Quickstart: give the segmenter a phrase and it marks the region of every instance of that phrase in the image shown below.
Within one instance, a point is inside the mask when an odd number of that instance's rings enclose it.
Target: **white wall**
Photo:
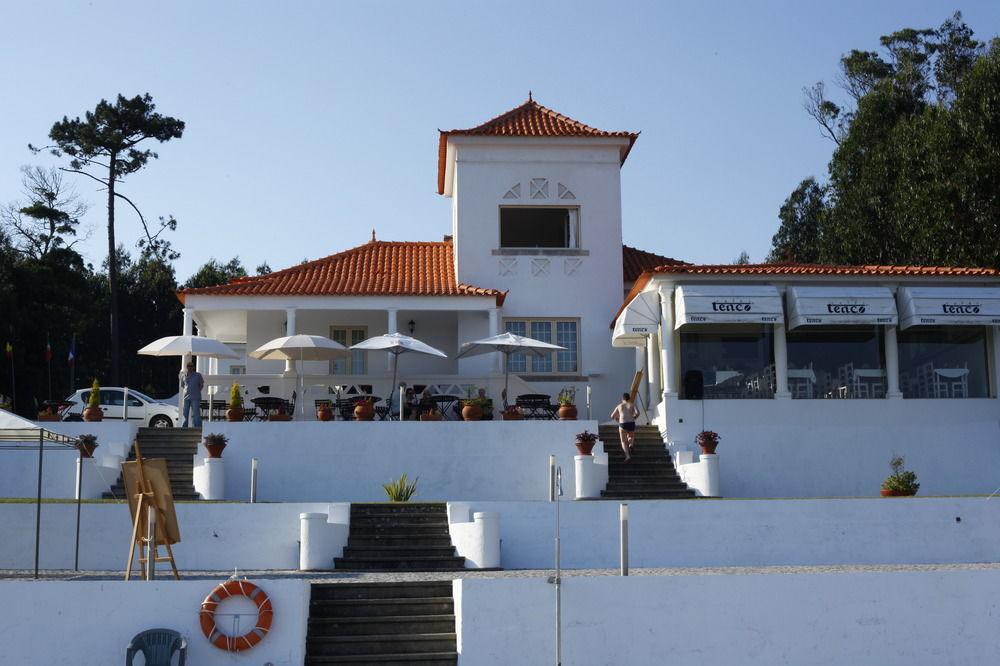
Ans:
[[[451,137],[457,148],[453,213],[456,217],[455,247],[459,281],[509,292],[500,313],[502,317],[580,317],[580,375],[590,375],[601,411],[610,411],[617,395],[628,388],[633,369],[632,351],[613,349],[608,345],[608,326],[623,297],[622,268],[621,173],[619,145],[605,140],[557,145],[551,143],[483,140]],[[492,253],[499,248],[499,207],[503,205],[549,205],[580,207],[580,248],[588,254],[577,256],[546,256],[540,255],[496,256]],[[531,178],[548,178],[549,198],[542,200],[529,198]],[[521,183],[521,199],[508,201],[502,198],[514,183]],[[558,183],[566,184],[576,197],[572,200],[558,199]],[[504,275],[499,260],[516,260],[512,275]],[[532,261],[536,259],[547,264],[546,271],[533,270]],[[557,390],[568,382],[557,382]]]
[[[115,456],[125,456],[135,435],[136,427],[134,423],[111,420],[99,422],[54,422],[41,424],[53,432],[73,437],[89,433],[98,436],[98,446],[92,459],[85,459],[84,481],[94,480],[96,475],[105,477],[109,488],[116,480],[119,472],[97,467],[106,462],[117,466],[118,459],[106,460]],[[36,497],[38,465],[38,450],[5,450],[0,452],[0,497]],[[47,442],[43,457],[42,496],[46,498],[75,498],[77,450]]]
[[[417,500],[540,499],[548,498],[548,455],[556,454],[563,471],[566,492],[572,496],[574,479],[575,434],[586,429],[596,433],[596,421],[370,422],[333,422],[269,423],[216,423],[211,430],[225,434],[230,439],[224,454],[226,499],[248,500],[251,458],[259,458],[258,498],[262,501],[378,501],[386,499],[382,485],[406,473],[411,479],[419,477]]]
[[[300,512],[328,512],[328,504],[283,503],[279,504],[185,503],[175,504],[181,540],[173,549],[177,565],[182,570],[224,570],[297,569],[299,562]],[[82,504],[81,518],[80,568],[86,570],[124,570],[131,530],[128,506],[123,503]],[[41,505],[40,567],[47,569],[73,569],[76,510],[75,503]],[[16,539],[0,539],[0,569],[33,569],[35,512],[34,504],[0,504],[0,533],[21,535]],[[157,571],[166,571],[166,565],[160,564]]]
[[[630,566],[635,567],[671,567],[990,562],[1000,550],[1000,499],[970,498],[877,498],[852,500],[630,501]],[[295,569],[299,561],[300,513],[330,511],[326,503],[178,503],[177,514],[182,540],[174,549],[179,567],[186,570]],[[462,502],[470,512],[494,512],[500,516],[500,565],[506,569],[554,567],[555,505],[546,501],[522,502]],[[565,568],[616,568],[619,564],[618,502],[562,501],[561,506],[562,561]],[[131,527],[125,504],[83,504],[81,520],[81,568],[92,570],[117,570],[123,568]],[[41,567],[72,569],[76,504],[46,504],[42,506]],[[0,569],[32,568],[35,507],[31,504],[0,504],[0,534],[18,534],[23,538],[0,540]]]
[[[240,653],[229,653],[212,646],[201,632],[198,613],[202,601],[221,580],[136,582],[108,581],[0,581],[0,643],[3,647],[0,661],[5,664],[45,664],[53,666],[104,666],[124,663],[127,645],[133,636],[146,629],[167,628],[180,632],[188,641],[187,664],[253,664],[294,665],[303,664],[309,599],[309,581],[289,579],[255,580],[272,601],[275,613],[271,631],[254,649]]]
[[[1000,660],[1000,638],[995,625],[1000,606],[995,593],[1000,583],[1000,570],[958,571],[637,577],[567,577],[562,584],[562,663],[593,666],[627,664],[740,664],[746,666],[855,664],[990,664]],[[554,630],[555,588],[542,578],[456,581],[456,614],[460,614],[459,664],[554,664],[556,651]]]
[[[955,399],[945,400],[671,400],[667,405],[667,436],[674,449],[697,449],[693,439],[702,428],[716,431],[722,436],[718,451],[721,470],[721,494],[726,497],[795,497],[862,496],[876,494],[882,481],[890,474],[889,460],[894,454],[905,456],[907,468],[917,472],[921,495],[988,494],[1000,487],[1000,399]]]
[[[736,500],[630,501],[630,566],[635,567],[673,567],[982,562],[995,561],[1000,548],[1000,499],[970,498],[873,498],[844,500]],[[500,515],[501,566],[506,569],[554,567],[553,544],[555,533],[555,505],[548,502],[472,502],[467,505],[472,512],[496,512]],[[561,503],[561,544],[564,568],[613,568],[619,565],[619,502],[565,501]]]

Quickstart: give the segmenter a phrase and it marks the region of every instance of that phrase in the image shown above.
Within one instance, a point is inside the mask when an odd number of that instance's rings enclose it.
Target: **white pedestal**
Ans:
[[[300,513],[300,546],[299,569],[303,571],[324,570],[332,570],[334,558],[342,555],[343,549],[346,544],[349,527],[345,524],[329,522],[330,515],[326,513]]]
[[[476,512],[473,516],[473,522],[479,529],[481,536],[481,552],[478,562],[479,568],[500,568],[500,539],[499,512]]]
[[[606,485],[606,480],[603,476],[602,471],[596,463],[593,455],[574,455],[575,465],[576,499],[598,498]]]
[[[204,500],[221,500],[225,499],[224,492],[224,466],[222,458],[205,458],[199,486],[197,490]]]
[[[717,454],[702,454],[700,457],[700,462],[703,467],[703,479],[704,483],[702,491],[705,496],[714,497],[720,497],[719,458]]]

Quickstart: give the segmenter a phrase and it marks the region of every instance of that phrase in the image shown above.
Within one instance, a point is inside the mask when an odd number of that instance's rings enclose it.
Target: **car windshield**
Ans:
[[[130,397],[137,397],[148,403],[158,402],[147,395],[134,389],[129,389],[129,393]],[[85,389],[79,392],[78,391],[80,400],[86,401],[89,396],[90,389]],[[77,397],[76,393],[66,397],[66,401],[74,401]],[[104,387],[104,390],[124,390],[118,388],[108,387]]]

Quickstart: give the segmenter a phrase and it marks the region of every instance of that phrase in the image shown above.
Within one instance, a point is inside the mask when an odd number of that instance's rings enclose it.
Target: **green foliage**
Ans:
[[[221,444],[224,445],[228,443],[228,438],[224,434],[218,433],[210,433],[205,435],[204,436],[204,443],[207,445],[217,445]]]
[[[92,383],[90,392],[88,398],[88,402],[87,404],[88,408],[99,408],[100,404],[99,395],[100,389],[100,385],[97,379],[95,378]]]
[[[565,387],[558,393],[557,400],[560,405],[575,405],[575,399],[576,391],[575,387]]]
[[[881,487],[885,490],[889,490],[902,493],[915,494],[919,489],[920,485],[917,481],[917,477],[914,472],[904,470],[905,459],[901,456],[894,456],[890,461],[890,467],[894,472],[884,480]]]
[[[247,277],[247,272],[239,257],[235,257],[224,264],[214,258],[209,259],[184,285],[185,288],[199,288],[226,284],[237,278]]]
[[[419,477],[410,483],[405,472],[400,478],[382,486],[391,502],[407,502],[412,498],[416,491],[417,484]]]
[[[788,197],[779,214],[781,225],[774,239],[770,259],[826,263],[1000,266],[1000,39],[984,45],[976,39],[957,13],[936,29],[904,29],[881,38],[881,52],[853,50],[841,59],[841,84],[850,101],[842,106],[828,99],[821,83],[806,91],[806,109],[836,146],[829,167],[829,182],[823,186],[808,178]]]
[[[15,243],[14,247],[22,254],[35,259],[45,259],[50,251],[61,247],[70,248],[77,242],[69,239],[76,236],[80,217],[86,212],[87,206],[79,201],[73,189],[64,183],[62,173],[56,169],[45,169],[37,167],[22,167],[22,193],[25,200],[10,203],[0,209],[0,222],[7,237]]]
[[[236,382],[231,385],[229,400],[229,409],[239,409],[243,407],[243,397],[240,384]]]
[[[589,443],[596,442],[599,436],[586,430],[582,432],[577,434],[576,437],[577,441],[585,443]]]

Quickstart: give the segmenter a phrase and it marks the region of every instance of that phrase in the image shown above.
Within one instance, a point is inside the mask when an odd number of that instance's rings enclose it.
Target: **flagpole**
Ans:
[[[52,352],[49,335],[47,332],[46,360],[47,362],[47,382],[48,386],[47,395],[47,399],[51,401],[52,397],[51,380],[51,368]]]
[[[74,332],[70,349],[69,363],[70,367],[70,389],[69,393],[72,394],[75,389],[75,346],[76,336]]]
[[[7,345],[7,354],[10,361],[11,388],[12,392],[11,399],[11,406],[12,412],[16,413],[16,389],[14,367],[14,355],[12,346],[9,342]]]

